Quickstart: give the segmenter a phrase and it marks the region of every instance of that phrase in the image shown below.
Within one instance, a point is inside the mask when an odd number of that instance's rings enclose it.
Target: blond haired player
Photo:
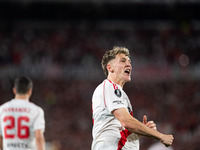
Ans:
[[[139,139],[138,135],[148,136],[157,139],[166,146],[170,146],[173,141],[173,136],[160,133],[156,129],[156,124],[152,121],[147,122],[146,116],[143,117],[143,124],[135,118],[133,113],[131,104],[128,97],[123,90],[124,83],[131,81],[131,71],[132,69],[130,57],[129,50],[123,47],[114,47],[112,50],[106,51],[102,59],[102,67],[107,77],[95,90],[93,94],[92,100],[93,116],[93,128],[92,133],[93,135],[92,150],[139,150]]]
[[[13,91],[15,95],[15,98],[7,102],[0,106],[0,129],[1,149],[6,150],[45,150],[45,141],[43,133],[45,128],[45,124],[44,115],[43,109],[30,102],[29,101],[30,95],[31,97],[33,85],[31,80],[27,77],[21,76],[23,77],[18,77],[15,81]]]

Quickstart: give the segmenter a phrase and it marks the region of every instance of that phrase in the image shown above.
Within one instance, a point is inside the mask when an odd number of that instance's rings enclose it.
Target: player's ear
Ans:
[[[28,91],[29,96],[33,95],[32,94],[32,89],[31,87]]]
[[[108,72],[109,72],[113,73],[114,71],[112,65],[108,64],[107,63],[107,68]]]
[[[16,94],[16,90],[14,86],[13,89],[13,93]]]

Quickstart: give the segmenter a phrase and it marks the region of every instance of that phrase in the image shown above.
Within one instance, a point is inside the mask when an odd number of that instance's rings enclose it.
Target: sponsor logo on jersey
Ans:
[[[122,104],[124,104],[122,101],[118,100],[114,101],[113,102],[113,103]]]
[[[7,147],[10,148],[29,148],[28,144],[24,143],[7,143]]]
[[[115,91],[114,92],[117,97],[121,97],[121,91],[119,89],[115,89]]]

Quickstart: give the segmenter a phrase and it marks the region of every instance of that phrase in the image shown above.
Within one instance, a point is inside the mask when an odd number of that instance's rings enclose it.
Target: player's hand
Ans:
[[[161,139],[160,138],[161,143],[162,143],[167,147],[172,145],[174,139],[173,135],[168,135],[162,134]]]
[[[155,125],[154,121],[148,121],[147,123],[147,116],[145,114],[143,117],[143,124],[147,126],[147,127],[152,129],[157,130],[156,123]]]

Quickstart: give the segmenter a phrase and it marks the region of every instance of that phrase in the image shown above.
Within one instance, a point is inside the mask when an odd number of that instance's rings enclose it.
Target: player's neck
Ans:
[[[114,77],[115,76],[108,75],[107,79],[113,82],[114,83],[115,83],[121,86],[123,90],[123,87],[125,83],[120,80],[119,79]]]
[[[29,101],[29,95],[27,94],[16,94],[15,97],[15,99],[20,99]]]

